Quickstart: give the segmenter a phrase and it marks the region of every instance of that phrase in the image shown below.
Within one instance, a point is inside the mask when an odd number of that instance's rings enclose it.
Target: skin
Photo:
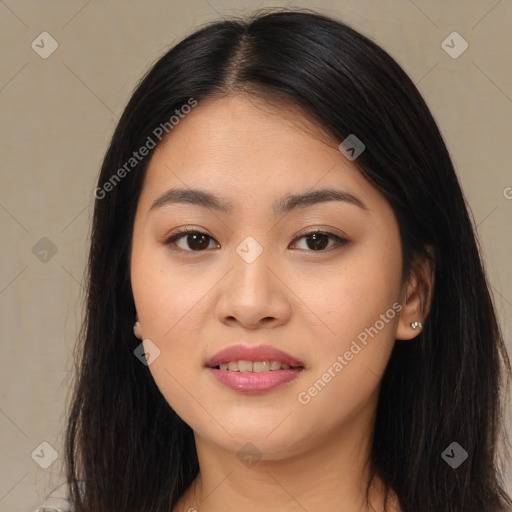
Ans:
[[[168,138],[156,148],[148,167],[135,217],[131,262],[131,277],[138,322],[135,335],[159,348],[160,354],[148,367],[167,402],[194,431],[200,467],[198,478],[182,497],[173,512],[197,509],[201,512],[260,511],[276,512],[384,510],[380,485],[371,488],[370,502],[374,509],[363,504],[369,468],[364,464],[368,456],[380,381],[396,339],[412,339],[419,333],[408,325],[414,320],[425,321],[433,278],[421,261],[409,282],[402,282],[401,240],[396,219],[388,202],[338,149],[339,143],[290,105],[274,106],[243,94],[204,100],[176,125]],[[266,393],[248,396],[219,384],[205,367],[205,362],[220,350],[240,342],[249,345],[270,344],[305,362],[306,369],[292,382]],[[403,307],[307,404],[299,403],[298,394],[308,390],[366,328],[372,326],[398,301]],[[353,193],[368,207],[364,210],[347,202],[327,201],[275,217],[271,207],[275,199],[328,186]],[[171,204],[149,211],[152,203],[171,187],[201,188],[233,203],[231,215],[193,204]],[[320,250],[315,251],[315,242],[298,231],[317,228],[349,240],[343,246],[326,237]],[[264,251],[250,264],[238,255],[236,247],[250,235]],[[185,236],[170,246],[163,242],[184,225],[208,234],[206,241]],[[249,468],[236,455],[248,441],[258,448],[261,458]],[[390,510],[400,510],[395,502]]]

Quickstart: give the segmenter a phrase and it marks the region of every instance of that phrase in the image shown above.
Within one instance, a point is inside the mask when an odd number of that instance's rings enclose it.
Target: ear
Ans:
[[[414,261],[409,278],[403,285],[400,296],[400,301],[402,308],[397,326],[396,339],[403,340],[409,340],[415,338],[421,331],[421,329],[413,329],[410,324],[415,321],[420,321],[423,325],[430,310],[434,286],[435,264],[435,254],[432,246],[426,246],[427,255],[417,256]]]
[[[140,324],[137,312],[135,315],[135,322],[133,328],[133,330],[135,337],[142,340],[143,337],[141,324]]]

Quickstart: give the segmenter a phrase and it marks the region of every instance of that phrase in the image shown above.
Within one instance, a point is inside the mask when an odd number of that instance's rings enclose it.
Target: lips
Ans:
[[[239,344],[222,350],[206,362],[205,367],[213,368],[221,364],[239,360],[256,362],[267,361],[278,361],[293,367],[300,367],[305,368],[304,363],[287,353],[268,345],[262,345],[251,347]]]

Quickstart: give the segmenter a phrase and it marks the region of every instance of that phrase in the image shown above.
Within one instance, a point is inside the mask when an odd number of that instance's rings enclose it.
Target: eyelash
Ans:
[[[327,252],[337,245],[340,247],[345,245],[350,241],[333,233],[320,230],[321,229],[314,229],[312,230],[300,232],[294,240],[298,240],[302,238],[306,238],[315,234],[324,235],[337,243],[334,246],[328,249],[322,249],[317,251],[311,250],[306,250],[306,252],[317,253]],[[164,245],[169,246],[173,245],[178,240],[192,234],[204,235],[213,240],[208,234],[192,228],[182,228],[164,241]],[[180,252],[199,253],[204,252],[207,250],[187,250],[179,248],[177,249],[171,249]]]

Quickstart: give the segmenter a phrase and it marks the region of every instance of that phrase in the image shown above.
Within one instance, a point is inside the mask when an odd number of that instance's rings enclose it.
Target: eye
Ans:
[[[306,244],[312,251],[317,252],[323,252],[330,240],[334,242],[333,246],[342,246],[348,243],[348,240],[341,237],[333,233],[329,232],[325,232],[318,229],[304,232],[294,240],[309,239],[309,244],[307,241]],[[332,245],[329,249],[333,247]]]
[[[182,229],[165,240],[164,245],[177,245],[177,241],[180,241],[185,238],[185,244],[189,249],[177,246],[180,250],[190,252],[201,252],[208,248],[209,240],[215,240],[205,233],[202,232],[195,229],[186,228]]]
[[[198,230],[189,228],[184,228],[165,240],[164,244],[168,246],[176,245],[180,251],[191,252],[202,252],[209,248],[210,242],[214,240],[211,236]],[[331,232],[325,232],[318,229],[304,232],[294,240],[308,239],[307,247],[314,252],[324,252],[330,240],[334,243],[329,248],[329,249],[336,245],[341,246],[346,244],[349,241]],[[180,247],[177,243],[185,239],[184,247]]]

